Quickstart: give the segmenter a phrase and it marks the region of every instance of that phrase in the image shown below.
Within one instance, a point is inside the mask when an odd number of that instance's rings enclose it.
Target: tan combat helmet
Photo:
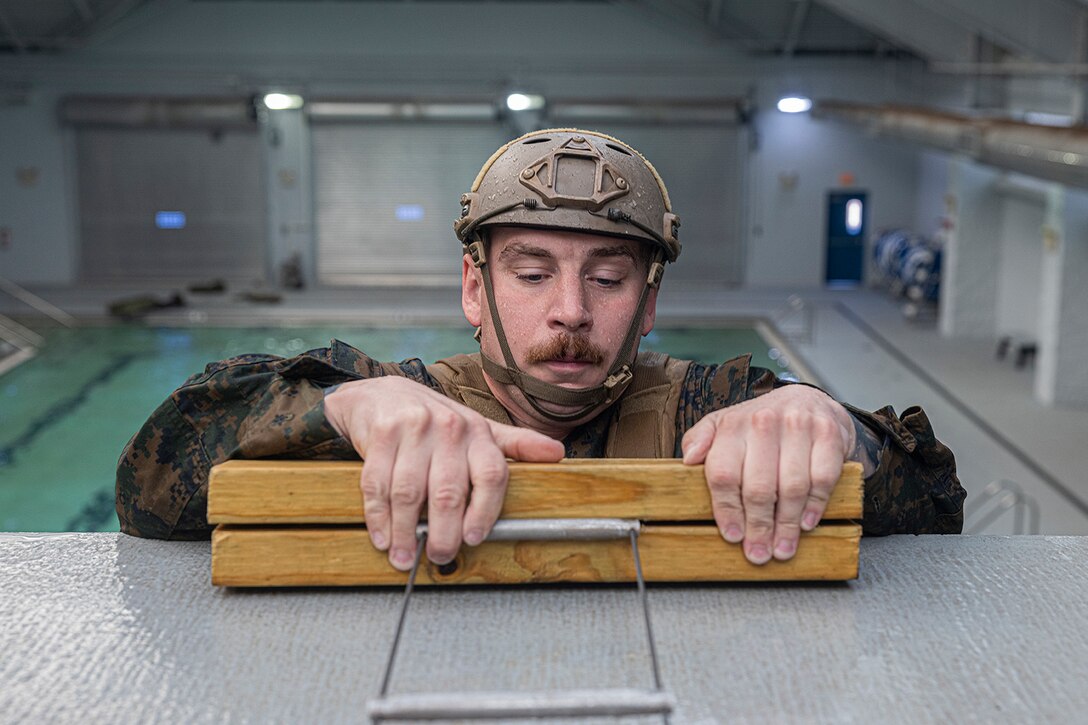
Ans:
[[[466,251],[482,272],[485,293],[505,365],[482,356],[484,369],[497,383],[517,385],[540,415],[562,422],[577,420],[598,406],[616,401],[632,380],[630,365],[636,349],[639,329],[650,289],[658,287],[664,270],[662,261],[675,262],[681,247],[677,237],[680,221],[672,211],[667,189],[653,166],[638,152],[612,136],[576,129],[552,129],[529,133],[502,146],[486,161],[468,193],[461,195],[462,213],[453,226]],[[517,367],[503,330],[486,261],[485,229],[499,224],[569,230],[638,240],[651,245],[652,253],[647,282],[621,348],[602,385],[578,389],[563,388],[529,376]],[[572,413],[559,414],[541,407],[539,401],[580,408]]]

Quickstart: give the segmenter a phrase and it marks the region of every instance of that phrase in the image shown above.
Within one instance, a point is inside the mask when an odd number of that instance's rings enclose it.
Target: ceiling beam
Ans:
[[[85,24],[89,24],[93,22],[95,18],[87,0],[70,0],[70,1]]]
[[[969,55],[972,34],[969,30],[926,7],[921,6],[914,0],[893,0],[881,2],[870,0],[818,0],[819,4],[859,26],[885,38],[895,46],[907,48],[923,58],[930,60],[949,62],[961,62],[973,60]]]
[[[983,3],[973,0],[910,0],[915,4],[949,20],[1028,60],[1038,60],[1062,63],[1077,61],[1077,33],[1082,22],[1082,7],[1067,0],[1030,0],[1030,11],[1026,11],[1024,0],[987,0]]]
[[[807,15],[811,5],[811,0],[798,0],[796,4],[790,21],[782,51],[782,55],[787,58],[793,56],[801,34]]]
[[[11,40],[17,51],[21,53],[26,51],[26,45],[17,33],[1,9],[0,12],[0,27]]]

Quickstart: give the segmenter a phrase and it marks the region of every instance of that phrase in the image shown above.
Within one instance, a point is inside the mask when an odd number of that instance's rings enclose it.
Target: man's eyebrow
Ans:
[[[518,256],[525,256],[551,259],[555,257],[549,250],[521,242],[511,242],[500,252],[499,257],[501,259]]]
[[[598,247],[591,250],[590,256],[594,258],[601,258],[621,256],[626,257],[637,262],[636,256],[628,246],[620,245],[608,247]]]

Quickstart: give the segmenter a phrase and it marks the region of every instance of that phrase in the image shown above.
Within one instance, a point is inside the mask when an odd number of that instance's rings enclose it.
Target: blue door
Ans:
[[[864,246],[866,223],[868,215],[867,204],[867,191],[830,191],[828,197],[828,226],[827,230],[825,280],[830,285],[859,284],[862,280],[864,257]]]

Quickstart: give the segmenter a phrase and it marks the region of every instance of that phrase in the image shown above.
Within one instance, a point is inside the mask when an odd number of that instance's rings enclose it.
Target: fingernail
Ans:
[[[743,533],[739,526],[735,525],[729,525],[724,533],[725,540],[730,543],[740,543],[743,539]]]
[[[766,546],[762,545],[753,545],[749,550],[748,557],[751,562],[758,564],[763,564],[770,560],[771,556]]]
[[[387,545],[386,537],[379,531],[370,531],[369,534],[373,546],[383,551]]]
[[[407,549],[400,548],[392,550],[391,559],[394,565],[398,567],[409,567],[412,563],[412,555]]]
[[[483,540],[484,536],[483,531],[479,529],[472,529],[467,532],[464,537],[465,543],[471,546],[476,546]]]
[[[814,512],[808,512],[803,515],[802,526],[806,531],[811,530],[818,524],[818,515]]]
[[[776,556],[788,558],[794,554],[796,547],[795,542],[791,539],[783,539],[778,541],[775,547],[775,552]]]

